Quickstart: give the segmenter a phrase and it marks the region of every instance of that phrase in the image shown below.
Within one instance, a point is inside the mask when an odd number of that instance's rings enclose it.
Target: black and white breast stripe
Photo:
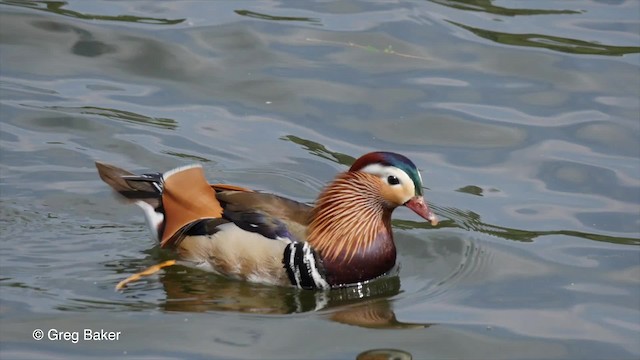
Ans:
[[[315,251],[305,242],[292,242],[286,246],[283,256],[283,264],[291,284],[299,288],[306,289],[328,289],[331,288],[325,278],[325,271],[322,265],[322,262]]]

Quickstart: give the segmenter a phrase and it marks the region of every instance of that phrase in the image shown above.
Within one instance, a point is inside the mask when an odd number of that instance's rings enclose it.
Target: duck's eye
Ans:
[[[400,182],[398,178],[396,176],[390,175],[389,177],[388,175],[387,182],[391,185],[395,185],[400,184]]]

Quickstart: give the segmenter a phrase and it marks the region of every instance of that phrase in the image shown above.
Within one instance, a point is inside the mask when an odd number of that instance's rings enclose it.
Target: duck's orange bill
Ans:
[[[430,209],[422,196],[415,196],[405,203],[404,205],[413,211],[418,215],[430,222],[432,226],[436,226],[438,223],[438,218]]]

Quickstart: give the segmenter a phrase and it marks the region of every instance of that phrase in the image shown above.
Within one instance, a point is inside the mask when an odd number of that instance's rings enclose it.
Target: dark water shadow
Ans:
[[[241,16],[263,20],[276,21],[292,21],[307,22],[316,25],[322,25],[319,19],[304,17],[279,16],[275,16],[256,12],[248,10],[234,10],[235,13]]]
[[[497,15],[510,16],[519,16],[565,14],[580,14],[584,11],[568,10],[554,10],[542,9],[520,8],[509,8],[496,5],[493,4],[493,0],[428,0],[434,3],[445,6],[461,10],[470,11],[483,12]]]
[[[564,37],[532,33],[512,33],[500,32],[467,25],[449,20],[444,20],[449,23],[468,31],[479,37],[501,44],[525,47],[544,48],[555,51],[574,54],[593,55],[618,56],[640,52],[640,46],[616,46]],[[428,0],[434,3],[459,10],[486,13],[494,15],[511,17],[522,16],[555,15],[583,15],[587,10],[576,10],[564,9],[560,10],[550,9],[520,8],[511,8],[495,5],[493,0]],[[536,4],[536,2],[530,2],[527,4]]]
[[[555,51],[574,54],[590,55],[621,56],[640,52],[640,47],[636,46],[618,46],[608,45],[570,38],[531,33],[524,33],[520,34],[499,32],[470,26],[448,20],[449,23],[471,32],[480,37],[500,44],[539,48],[544,48]]]
[[[172,25],[179,24],[185,21],[187,19],[170,19],[147,17],[143,17],[128,15],[102,15],[85,13],[67,9],[64,8],[69,4],[65,1],[22,1],[2,0],[0,4],[38,10],[78,19],[90,20],[111,21],[149,24],[160,25]]]
[[[178,123],[175,119],[165,118],[151,117],[141,114],[129,111],[91,106],[74,107],[62,106],[45,106],[41,107],[28,105],[29,107],[38,108],[60,112],[66,114],[94,115],[112,120],[117,120],[135,124],[146,125],[169,130],[173,130],[178,127]]]
[[[356,159],[349,155],[329,150],[323,145],[317,142],[299,137],[294,135],[287,135],[280,138],[282,140],[292,142],[300,146],[310,154],[330,161],[341,165],[350,166],[354,163]]]

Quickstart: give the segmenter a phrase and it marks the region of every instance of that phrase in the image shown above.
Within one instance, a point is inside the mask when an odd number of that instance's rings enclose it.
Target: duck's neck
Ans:
[[[383,274],[395,265],[396,251],[391,231],[391,215],[393,208],[387,207],[381,196],[380,181],[375,175],[359,172],[346,172],[338,176],[321,194],[312,213],[308,229],[307,240],[320,255],[327,274],[327,280],[334,285],[352,283],[368,280]]]

